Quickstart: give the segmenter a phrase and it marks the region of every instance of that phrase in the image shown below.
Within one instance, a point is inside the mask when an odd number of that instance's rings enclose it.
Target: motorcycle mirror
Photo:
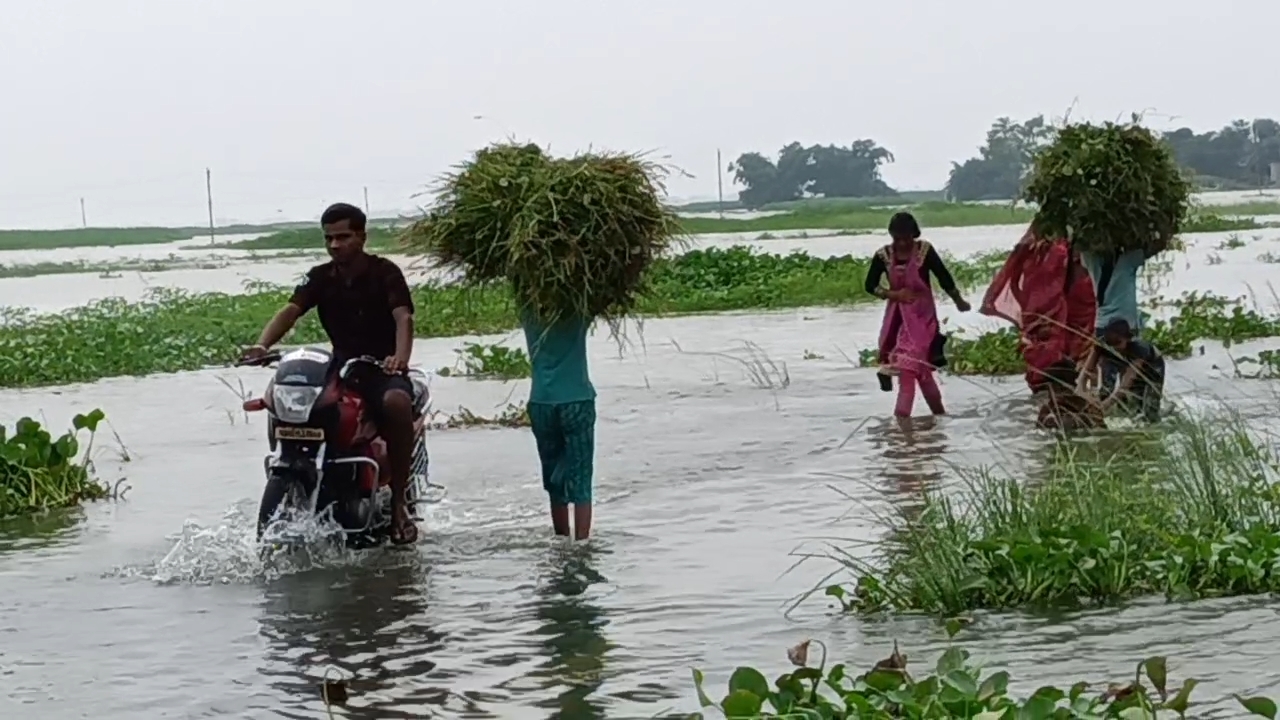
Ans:
[[[242,407],[245,412],[252,412],[261,411],[266,409],[266,404],[263,398],[256,398],[244,401]]]

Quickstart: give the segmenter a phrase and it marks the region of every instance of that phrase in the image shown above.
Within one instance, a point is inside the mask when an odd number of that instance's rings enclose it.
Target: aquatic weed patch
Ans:
[[[53,315],[17,310],[0,311],[0,387],[23,387],[85,382],[111,377],[191,370],[232,362],[242,346],[254,340],[264,324],[289,298],[290,288],[258,284],[243,294],[193,293],[167,288],[155,289],[141,302],[107,299]],[[860,257],[816,258],[799,252],[788,255],[764,254],[745,247],[700,250],[654,262],[649,292],[639,300],[639,312],[651,316],[735,310],[844,305],[874,301],[863,289],[870,260]],[[507,332],[518,325],[509,289],[501,282],[469,288],[435,282],[412,288],[416,308],[415,335],[424,338]],[[952,261],[952,269],[960,282],[980,282],[989,277],[990,257],[984,256],[971,262]],[[324,343],[326,338],[313,312],[300,321],[285,343]]]
[[[26,417],[19,419],[11,431],[0,425],[0,518],[77,505],[84,501],[106,498],[113,490],[93,477],[89,454],[98,424],[105,418],[101,410],[95,410],[89,413],[75,416],[71,430],[56,438],[36,420]],[[82,432],[88,435],[82,459],[78,459],[81,449],[77,435]]]
[[[465,343],[462,348],[455,350],[457,358],[453,366],[440,367],[435,373],[443,377],[458,376],[479,379],[513,380],[531,377],[531,360],[523,349],[513,348],[498,344],[487,345],[475,343]]]
[[[839,559],[856,577],[851,583],[829,586],[826,593],[856,612],[918,612],[953,618],[971,610],[1055,606],[1079,607],[1153,595],[1174,600],[1280,591],[1280,453],[1253,435],[1238,417],[1223,414],[1170,420],[1147,433],[1056,443],[1043,467],[1025,479],[987,470],[967,473],[960,491],[926,493],[917,516],[890,515],[887,535],[873,546],[869,560],[841,551]]]
[[[732,718],[843,720],[937,719],[966,718],[993,720],[1080,718],[1155,718],[1186,715],[1199,680],[1190,677],[1178,684],[1170,682],[1167,658],[1155,655],[1137,663],[1131,682],[1096,684],[1080,681],[1067,687],[1043,686],[1028,696],[1016,697],[1010,691],[1011,676],[1007,671],[988,672],[974,661],[967,651],[952,645],[917,677],[908,669],[908,658],[895,643],[892,655],[859,674],[844,663],[827,664],[825,644],[808,639],[786,652],[793,670],[782,674],[772,684],[756,667],[738,667],[729,678],[727,693],[718,701],[708,694],[703,673],[693,669],[694,688],[701,706]],[[1267,697],[1236,697],[1237,703],[1250,714],[1274,719],[1277,704]],[[817,665],[808,664],[814,645],[822,652]]]

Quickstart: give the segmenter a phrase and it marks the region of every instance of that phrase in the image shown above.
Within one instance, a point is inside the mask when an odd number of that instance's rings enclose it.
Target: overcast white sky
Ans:
[[[903,189],[941,187],[952,161],[971,156],[995,116],[1059,115],[1078,99],[1075,115],[1104,120],[1135,110],[1155,110],[1154,124],[1215,128],[1236,117],[1280,116],[1280,0],[1077,0],[1053,3],[1004,0],[591,0],[7,0],[0,36],[5,98],[0,107],[0,227],[79,226],[79,197],[85,197],[90,225],[202,223],[205,217],[204,167],[212,167],[218,221],[314,218],[327,201],[359,201],[367,184],[374,210],[412,208],[409,196],[443,169],[490,140],[512,133],[565,152],[593,145],[626,150],[658,150],[696,177],[672,180],[670,191],[680,198],[714,198],[717,147],[728,161],[746,150],[773,152],[789,141],[836,144],[871,137],[894,152],[898,161],[884,170],[889,183]]]

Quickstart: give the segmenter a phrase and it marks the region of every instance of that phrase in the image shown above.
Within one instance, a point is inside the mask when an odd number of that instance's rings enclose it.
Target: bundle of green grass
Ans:
[[[546,324],[568,317],[604,318],[612,323],[631,314],[647,288],[647,269],[680,239],[676,216],[663,204],[665,168],[634,155],[591,153],[568,158],[553,158],[535,145],[501,144],[479,150],[474,157],[443,178],[433,205],[401,237],[408,249],[429,255],[443,267],[461,272],[464,282],[481,285],[501,280],[509,281],[518,307]]]
[[[1158,135],[1139,125],[1137,116],[1129,124],[1069,124],[1059,130],[1054,140],[1034,157],[1033,166],[1022,197],[1039,207],[1034,224],[1042,236],[1068,238],[1081,250],[1107,255],[1142,249],[1149,257],[1168,248],[1188,218],[1193,187],[1168,146]]]

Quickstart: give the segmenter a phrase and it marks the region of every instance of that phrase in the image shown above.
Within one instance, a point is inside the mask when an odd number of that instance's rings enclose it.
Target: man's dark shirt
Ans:
[[[393,261],[370,254],[365,270],[349,282],[344,280],[332,261],[309,270],[303,283],[297,286],[290,301],[304,312],[316,307],[322,325],[329,337],[339,362],[366,354],[381,359],[394,355],[396,348],[396,328],[392,312],[395,308],[406,307],[412,315],[414,308],[412,298],[403,273]]]

